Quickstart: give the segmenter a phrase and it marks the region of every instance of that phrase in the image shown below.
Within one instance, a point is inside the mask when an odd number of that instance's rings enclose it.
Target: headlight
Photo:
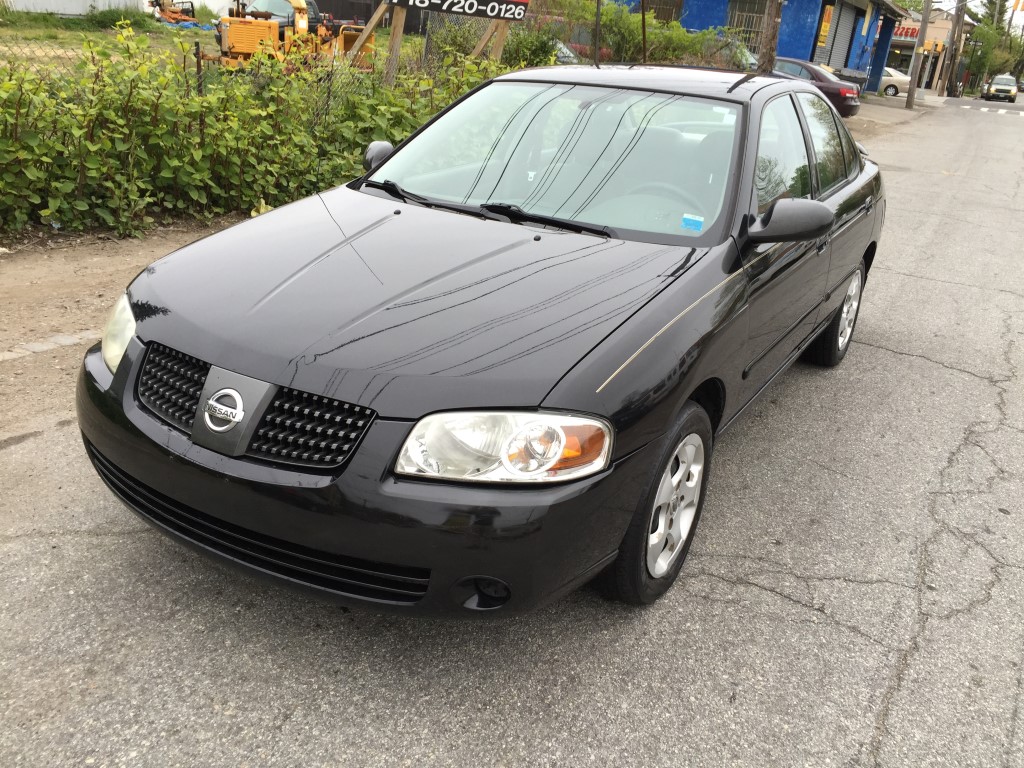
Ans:
[[[135,335],[136,323],[131,310],[127,295],[123,293],[114,306],[107,323],[102,337],[101,350],[103,359],[111,373],[115,372],[122,358],[130,340]]]
[[[577,478],[599,472],[608,466],[611,449],[611,427],[599,419],[553,413],[499,412],[463,411],[431,415],[418,422],[405,442],[395,468],[397,474],[476,482],[549,482]]]

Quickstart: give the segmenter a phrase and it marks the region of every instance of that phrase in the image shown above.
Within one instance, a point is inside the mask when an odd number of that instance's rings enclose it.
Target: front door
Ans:
[[[747,395],[752,396],[784,364],[813,327],[824,292],[829,263],[828,238],[815,241],[768,244],[749,244],[742,255],[745,270],[750,282],[748,347],[743,377],[748,382]],[[755,171],[756,213],[761,217],[779,198],[806,198],[812,195],[810,155],[793,99],[787,94],[770,101],[762,113]]]

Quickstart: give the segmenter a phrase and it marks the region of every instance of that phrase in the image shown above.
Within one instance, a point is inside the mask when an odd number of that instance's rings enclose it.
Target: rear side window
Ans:
[[[846,161],[847,177],[851,179],[856,178],[860,173],[862,166],[862,160],[859,152],[849,132],[841,121],[837,121],[837,125],[842,143],[844,156]]]
[[[789,197],[809,197],[811,192],[808,157],[801,126],[791,99],[787,96],[774,99],[763,110],[758,140],[758,151],[755,170],[755,183],[759,215],[763,213],[778,199]]]
[[[807,122],[815,155],[815,162],[821,195],[826,193],[844,181],[846,177],[846,168],[842,141],[831,108],[822,98],[810,93],[798,93],[798,100]]]
[[[776,65],[776,69],[782,72],[806,79],[810,79],[809,75],[805,69],[799,65],[792,62],[784,61],[777,61]]]

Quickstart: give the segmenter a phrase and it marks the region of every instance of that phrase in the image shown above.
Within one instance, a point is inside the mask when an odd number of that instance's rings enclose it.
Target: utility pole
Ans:
[[[947,53],[947,59],[944,79],[946,95],[950,97],[957,96],[956,80],[959,69],[958,65],[961,57],[961,44],[962,32],[967,0],[959,0],[957,6],[952,28],[950,49]]]
[[[916,44],[916,54],[913,69],[907,95],[906,106],[907,109],[914,109],[915,100],[921,66],[925,58],[924,53],[924,48],[927,38],[927,32],[931,11],[931,0],[924,0],[924,4],[922,12],[922,19]]]
[[[757,73],[764,75],[774,72],[779,30],[781,22],[782,0],[768,0],[764,20],[764,27],[759,45],[760,47],[758,58]]]
[[[642,36],[642,63],[647,64],[647,31],[646,8],[645,0],[640,0],[640,1]]]

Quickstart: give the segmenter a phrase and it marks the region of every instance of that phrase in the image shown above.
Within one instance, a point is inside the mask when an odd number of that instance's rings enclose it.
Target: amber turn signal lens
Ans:
[[[586,465],[596,461],[601,457],[605,449],[606,435],[605,431],[595,426],[582,425],[562,427],[566,438],[561,457],[550,469],[555,470],[564,470]]]

